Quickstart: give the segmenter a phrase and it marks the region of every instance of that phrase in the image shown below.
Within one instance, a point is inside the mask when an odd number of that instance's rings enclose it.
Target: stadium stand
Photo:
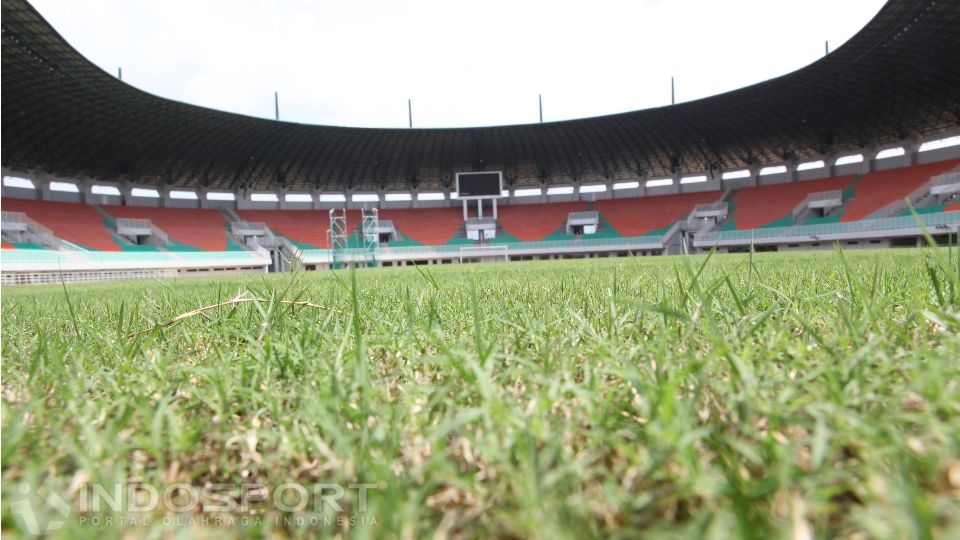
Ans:
[[[105,224],[106,218],[90,205],[78,203],[28,200],[5,197],[3,201],[3,209],[7,211],[22,212],[32,219],[49,228],[58,238],[89,249],[104,251],[119,251],[122,247],[115,241],[113,232]]]
[[[75,183],[85,200],[139,202],[126,188],[118,197],[93,193],[98,184],[155,187],[166,201],[172,187],[195,191],[205,206],[214,192],[229,193],[235,202],[218,201],[222,210],[105,206],[24,200],[26,186],[3,185],[3,209],[23,213],[51,231],[23,233],[22,221],[6,221],[4,276],[12,263],[47,264],[47,271],[68,260],[86,268],[145,263],[171,265],[193,263],[198,268],[255,267],[283,272],[294,256],[316,270],[346,260],[329,245],[329,210],[241,210],[245,207],[277,208],[253,199],[253,191],[354,193],[375,192],[443,192],[450,207],[381,209],[379,219],[392,222],[398,235],[381,246],[390,263],[468,261],[484,248],[513,258],[680,253],[691,237],[695,248],[710,249],[715,238],[733,249],[764,241],[772,249],[822,248],[823,238],[874,247],[911,245],[921,232],[896,204],[937,173],[958,166],[960,150],[944,145],[921,152],[922,146],[960,134],[955,112],[960,93],[956,80],[960,8],[956,2],[889,0],[867,27],[827,57],[787,75],[695,102],[562,122],[455,129],[379,129],[297,124],[230,114],[149,95],[111,76],[79,54],[25,0],[3,0],[3,175],[28,179],[46,200],[55,179]],[[461,202],[451,200],[453,173],[478,169],[502,171],[511,188],[600,183],[709,173],[710,192],[608,199],[626,193],[607,191],[594,202],[499,205],[497,236],[478,243],[465,237]],[[697,205],[718,202],[723,197],[716,174],[788,162],[795,163],[900,144],[907,154],[898,163],[953,159],[928,165],[849,176],[740,189],[728,194],[725,222],[684,220]],[[960,205],[947,190],[917,200],[925,219],[943,235],[960,225]],[[160,234],[137,245],[114,231],[117,218],[146,219],[175,243],[170,247]],[[362,213],[352,208],[347,215],[348,250],[367,266],[379,261],[357,232]],[[565,233],[564,222],[571,211],[597,211],[597,233],[580,237]],[[241,251],[229,230],[234,218],[267,225],[273,234],[244,236],[250,250]],[[821,206],[797,207],[810,193],[842,189],[842,200],[817,201]],[[58,239],[83,247],[114,253],[76,252]],[[275,235],[285,237],[289,242],[257,242]],[[849,164],[842,172],[866,170],[864,165]],[[185,144],[184,131],[200,134]],[[784,102],[791,103],[791,114],[783,115]],[[825,217],[813,209],[834,208]]]
[[[842,155],[869,146],[900,142],[907,133],[927,137],[955,132],[959,122],[952,112],[959,91],[953,74],[959,47],[952,31],[960,17],[956,2],[889,0],[869,25],[823,59],[781,77],[694,102],[544,125],[536,124],[473,128],[400,130],[295,124],[232,114],[172,101],[138,90],[92,64],[70,45],[24,0],[3,1],[4,100],[20,113],[6,115],[3,124],[3,166],[19,170],[43,169],[67,177],[82,176],[105,180],[132,177],[142,185],[160,185],[176,171],[177,185],[233,190],[241,179],[248,189],[275,190],[280,172],[286,190],[408,190],[414,177],[417,189],[448,189],[454,172],[474,170],[480,162],[487,169],[516,170],[515,186],[569,182],[569,173],[617,179],[637,174],[639,166],[649,177],[701,174],[710,161],[729,171],[782,161],[785,152],[798,161],[819,158],[825,151]],[[252,153],[251,140],[271,141]],[[203,133],[184,146],[184,133]],[[791,114],[783,115],[783,103],[790,103]],[[901,36],[893,44],[887,36]]]
[[[498,222],[505,232],[516,240],[523,241],[535,241],[542,240],[554,233],[564,233],[564,229],[569,213],[583,211],[587,209],[588,202],[570,202],[562,203],[504,205],[498,208]]]
[[[933,176],[950,170],[960,165],[960,160],[956,159],[933,163],[872,172],[863,176],[854,184],[855,196],[847,205],[843,215],[840,221],[847,222],[863,219],[891,204],[900,200],[926,182]]]
[[[697,204],[704,204],[717,201],[721,195],[719,190],[695,193],[622,199],[601,200],[594,203],[593,209],[599,211],[615,230],[624,236],[638,236],[652,233],[670,227],[674,222],[687,216]]]
[[[208,251],[222,251],[230,249],[243,249],[228,241],[226,230],[226,222],[220,211],[208,209],[162,208],[111,205],[102,207],[108,214],[115,218],[148,219],[158,228],[169,235],[170,239],[177,243],[169,249],[196,249]]]
[[[302,249],[330,248],[328,232],[330,228],[329,210],[237,210],[237,214],[241,219],[251,222],[263,222],[276,234],[280,234],[296,244]],[[347,214],[347,230],[348,236],[352,234],[361,219],[361,212],[357,210],[349,210]]]
[[[405,240],[409,239],[424,245],[441,245],[451,241],[463,225],[462,209],[458,208],[425,208],[421,209],[380,209],[378,219],[392,221],[395,228]]]
[[[736,229],[749,229],[762,227],[792,216],[790,212],[810,194],[825,191],[844,189],[855,176],[841,176],[824,179],[741,188],[731,198],[733,222]]]

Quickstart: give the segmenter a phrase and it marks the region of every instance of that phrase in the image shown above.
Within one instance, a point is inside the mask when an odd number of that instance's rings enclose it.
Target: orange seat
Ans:
[[[464,222],[461,208],[454,207],[450,208],[393,209],[380,209],[378,218],[392,221],[396,230],[406,237],[426,245],[441,245],[450,241]]]
[[[882,209],[892,203],[901,200],[913,191],[928,181],[931,177],[950,170],[960,165],[960,159],[956,159],[933,163],[872,172],[861,178],[855,185],[856,195],[848,205],[840,221],[846,222],[862,219]]]
[[[640,236],[655,230],[670,226],[675,222],[686,217],[697,204],[705,204],[717,201],[721,194],[718,190],[695,193],[601,200],[595,203],[594,208],[623,236]]]
[[[105,218],[92,206],[80,203],[29,200],[12,198],[3,198],[3,210],[24,213],[30,218],[49,228],[55,236],[66,241],[93,249],[104,251],[118,251],[122,248],[115,242],[112,231],[104,224]]]
[[[114,218],[147,219],[176,242],[209,251],[223,251],[227,249],[226,221],[220,212],[214,209],[165,208],[127,206],[110,206],[101,207]]]
[[[269,229],[275,233],[286,237],[294,242],[325,249],[330,247],[328,231],[330,227],[329,210],[237,210],[238,216],[245,221],[265,223]],[[361,212],[357,210],[348,210],[347,215],[347,236],[351,234],[361,220]]]
[[[822,179],[742,188],[735,193],[732,200],[734,207],[734,222],[737,229],[750,229],[760,227],[786,216],[811,193],[844,189],[855,176],[851,175]]]
[[[521,241],[538,241],[555,232],[566,223],[569,213],[587,210],[587,202],[562,202],[560,203],[504,205],[498,207],[498,222],[508,234]]]

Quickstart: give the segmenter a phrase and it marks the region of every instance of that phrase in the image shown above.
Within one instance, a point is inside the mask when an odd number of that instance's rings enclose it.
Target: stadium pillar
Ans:
[[[122,180],[118,188],[121,194],[121,198],[123,206],[129,206],[132,202],[132,191],[133,187],[129,180]]]
[[[919,164],[919,149],[922,144],[918,137],[912,137],[902,145],[908,158],[909,164],[911,166]]]
[[[824,167],[825,177],[829,178],[835,176],[836,166],[836,156],[833,154],[828,154],[823,156]]]
[[[785,164],[787,168],[790,182],[797,182],[799,178],[798,163],[799,162],[795,159],[790,160]]]
[[[93,181],[89,178],[77,178],[76,183],[80,192],[80,202],[86,204],[96,204],[97,202],[95,197],[92,193],[92,189]]]
[[[722,188],[722,173],[715,169],[712,169],[707,172],[707,184],[710,189],[716,189],[718,190]]]
[[[747,186],[754,187],[758,186],[759,182],[759,175],[760,167],[756,166],[748,168],[750,175],[747,180]]]
[[[287,190],[286,188],[282,188],[278,190],[278,205],[280,210],[287,210],[287,205],[286,198]]]
[[[251,191],[249,187],[244,187],[237,190],[236,197],[237,209],[248,209],[252,208]]]
[[[869,146],[862,149],[861,153],[863,157],[864,163],[864,174],[869,173],[874,171],[876,167],[876,162],[877,150],[875,146]]]
[[[38,191],[40,200],[51,200],[52,198],[49,183],[51,177],[42,171],[34,171],[32,175],[32,179],[36,188]]]

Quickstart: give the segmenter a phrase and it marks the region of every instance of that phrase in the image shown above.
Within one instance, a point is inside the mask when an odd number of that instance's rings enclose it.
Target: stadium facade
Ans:
[[[3,282],[41,282],[64,270],[77,280],[219,271],[285,269],[295,260],[313,269],[353,264],[374,265],[666,253],[703,250],[775,249],[915,245],[926,230],[939,239],[955,234],[960,223],[960,146],[937,147],[930,142],[960,136],[960,2],[890,0],[865,27],[839,49],[799,71],[731,92],[678,105],[591,118],[538,124],[452,129],[378,129],[307,125],[247,117],[159,98],[121,82],[80,55],[24,0],[2,0],[2,52]],[[455,174],[469,171],[502,171],[503,195],[480,203],[456,199]]]

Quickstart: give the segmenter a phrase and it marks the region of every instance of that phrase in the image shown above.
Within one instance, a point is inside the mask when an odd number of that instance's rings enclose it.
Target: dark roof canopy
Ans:
[[[449,186],[457,170],[503,170],[507,182],[514,185],[628,178],[738,169],[768,163],[811,159],[953,130],[960,126],[960,2],[953,0],[890,0],[870,23],[839,49],[798,71],[742,89],[679,105],[598,117],[540,124],[454,129],[380,129],[321,126],[267,120],[208,109],[154,96],[121,82],[80,55],[25,0],[2,0],[2,161],[5,168],[42,169],[58,175],[184,186],[320,189],[405,189]]]

